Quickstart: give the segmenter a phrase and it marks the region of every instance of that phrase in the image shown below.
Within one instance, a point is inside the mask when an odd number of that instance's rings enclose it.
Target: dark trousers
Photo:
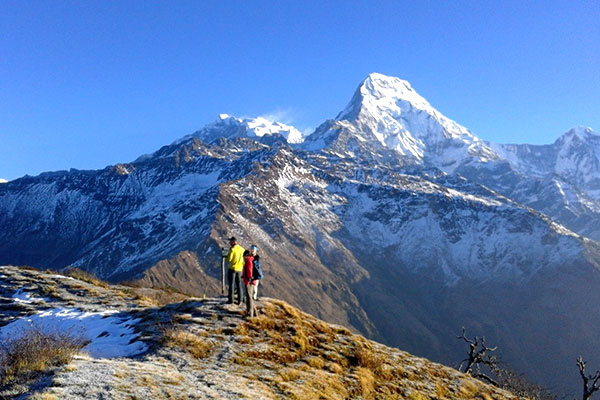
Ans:
[[[234,302],[234,288],[237,292],[237,298],[236,302],[241,303],[244,299],[244,291],[242,287],[241,271],[235,271],[231,269],[228,269],[228,302]]]

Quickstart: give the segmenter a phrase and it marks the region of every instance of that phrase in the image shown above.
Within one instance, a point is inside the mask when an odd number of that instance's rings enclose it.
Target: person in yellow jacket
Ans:
[[[245,250],[237,242],[235,237],[229,238],[230,248],[227,256],[227,260],[229,264],[228,275],[228,304],[232,304],[234,300],[234,283],[237,294],[236,304],[240,304],[244,299],[244,293],[242,290],[242,282],[241,278],[244,262],[243,254]]]

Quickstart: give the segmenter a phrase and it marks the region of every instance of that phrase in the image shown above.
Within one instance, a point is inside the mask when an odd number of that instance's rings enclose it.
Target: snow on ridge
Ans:
[[[55,332],[64,333],[69,333],[75,336],[80,336],[90,341],[81,351],[88,352],[93,358],[105,358],[128,357],[134,356],[146,351],[148,347],[144,342],[134,340],[140,335],[135,332],[134,327],[140,320],[115,310],[107,310],[99,312],[88,312],[73,308],[54,308],[39,312],[36,314],[18,319],[0,328],[0,337],[17,337],[32,328],[39,329],[43,332],[51,333]]]
[[[212,142],[220,138],[225,138],[230,139],[240,137],[258,138],[280,134],[285,138],[288,143],[294,144],[301,143],[304,139],[302,133],[294,127],[280,122],[272,121],[264,117],[248,118],[241,119],[227,114],[219,114],[217,120],[207,125],[196,132],[190,135],[185,136],[171,144],[178,145],[192,138],[198,138],[207,143]]]
[[[249,131],[253,133],[254,136],[261,137],[266,135],[281,134],[285,137],[288,143],[301,143],[303,139],[302,133],[294,127],[278,122],[271,121],[262,117],[258,117],[253,119],[244,119],[243,124],[247,126]]]
[[[580,140],[586,140],[590,138],[600,138],[600,134],[596,133],[591,127],[578,126],[571,129],[560,136],[553,144],[562,144],[567,143],[576,138]]]
[[[0,178],[0,184],[4,183],[8,183],[8,180]]]
[[[519,144],[489,144],[500,157],[501,159],[506,161],[518,172],[536,177],[550,176],[554,175],[578,186],[596,199],[600,197],[595,195],[593,182],[600,179],[600,168],[598,163],[600,159],[600,135],[587,127],[576,127],[561,135],[554,143],[541,145]],[[592,186],[586,186],[592,181]]]

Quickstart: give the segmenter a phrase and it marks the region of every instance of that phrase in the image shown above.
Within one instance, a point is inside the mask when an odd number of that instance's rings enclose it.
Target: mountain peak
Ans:
[[[379,73],[371,73],[362,83],[360,87],[362,93],[366,95],[370,95],[377,98],[390,97],[397,97],[395,98],[403,97],[405,98],[412,97],[416,94],[418,95],[411,86],[409,82],[396,77],[387,76]]]
[[[226,138],[230,139],[239,137],[260,138],[267,136],[279,135],[283,136],[288,143],[301,143],[303,139],[302,133],[292,126],[280,122],[272,121],[263,117],[249,118],[242,119],[223,113],[218,115],[217,119],[191,135],[187,135],[173,144],[179,144],[191,138],[197,138],[207,143],[212,142],[220,138]]]
[[[356,131],[361,133],[361,142],[376,141],[381,145],[419,163],[423,163],[427,160],[443,166],[446,172],[450,172],[463,162],[475,157],[483,161],[497,158],[496,154],[464,127],[446,117],[430,105],[428,101],[416,92],[408,81],[378,73],[371,73],[359,86],[346,108],[335,119],[339,121],[346,121],[354,126]],[[307,139],[314,141],[319,138]]]
[[[582,126],[578,126],[571,129],[565,133],[560,136],[555,142],[557,144],[569,144],[574,141],[585,141],[591,138],[598,138],[600,135],[594,132],[592,128]]]
[[[389,103],[403,100],[421,108],[427,108],[432,109],[429,103],[414,90],[408,81],[378,73],[371,73],[362,81],[348,105],[336,118],[338,120],[352,120],[356,118],[361,109],[370,106],[378,106],[372,103],[382,102]]]

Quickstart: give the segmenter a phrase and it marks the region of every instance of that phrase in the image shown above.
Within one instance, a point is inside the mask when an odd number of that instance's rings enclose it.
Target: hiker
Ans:
[[[258,295],[257,294],[260,281],[263,277],[262,268],[260,264],[260,257],[258,254],[258,247],[255,245],[251,245],[250,249],[254,258],[253,263],[253,275],[255,288],[254,289],[254,300],[257,300]]]
[[[241,276],[244,263],[243,254],[245,250],[238,244],[235,237],[231,237],[229,240],[230,245],[230,249],[227,256],[227,261],[229,262],[228,277],[228,299],[227,304],[232,304],[234,300],[234,284],[237,291],[237,299],[236,304],[240,304],[244,298],[241,282]]]
[[[251,251],[246,250],[244,253],[244,258],[245,262],[242,276],[243,278],[246,290],[246,299],[247,317],[250,318],[256,316],[256,309],[254,297],[254,293],[255,285],[253,277],[253,263],[254,259]]]

